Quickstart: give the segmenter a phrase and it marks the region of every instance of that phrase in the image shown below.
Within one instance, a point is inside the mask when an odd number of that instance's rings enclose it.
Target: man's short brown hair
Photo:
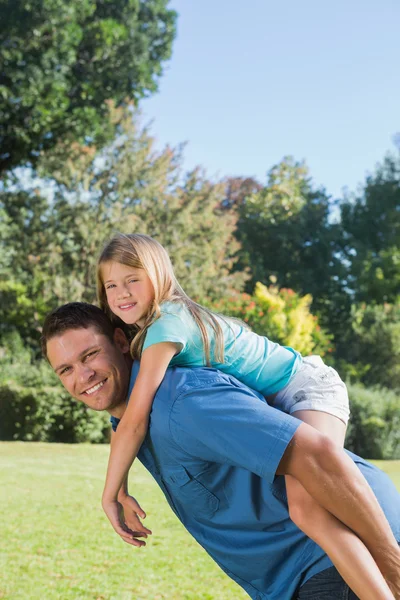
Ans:
[[[113,342],[115,329],[121,325],[118,322],[112,323],[108,317],[101,309],[94,305],[82,302],[72,302],[61,306],[49,313],[46,318],[43,325],[41,340],[41,345],[43,356],[47,359],[47,344],[50,339],[67,331],[73,329],[86,329],[92,326],[97,330],[97,332],[106,336]]]

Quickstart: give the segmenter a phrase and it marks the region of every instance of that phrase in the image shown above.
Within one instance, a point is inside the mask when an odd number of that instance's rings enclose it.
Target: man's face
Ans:
[[[129,361],[127,357],[129,346],[127,339],[121,330],[116,329],[113,344],[108,337],[98,332],[94,326],[89,328],[72,329],[50,339],[47,343],[47,353],[49,361],[64,386],[71,395],[91,408],[98,411],[106,410],[113,414],[113,408],[116,416],[120,408],[125,406],[129,383],[130,374]]]

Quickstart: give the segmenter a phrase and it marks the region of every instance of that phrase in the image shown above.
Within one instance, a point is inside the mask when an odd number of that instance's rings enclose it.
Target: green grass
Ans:
[[[154,531],[147,547],[139,549],[128,546],[113,532],[101,509],[100,500],[108,454],[108,446],[42,444],[36,443],[0,443],[0,533],[0,598],[10,600],[207,600],[244,599],[248,597],[238,586],[226,577],[184,529],[168,506],[156,484],[139,463],[134,466],[134,493],[148,514],[146,524]],[[378,463],[393,479],[400,489],[400,461]]]
[[[400,460],[387,461],[377,460],[372,462],[382,470],[386,472],[391,478],[400,492]]]
[[[100,501],[109,450],[107,446],[17,443],[0,443],[0,598],[10,600],[203,600],[248,599],[247,595],[222,572],[186,531],[172,512],[155,482],[138,462],[134,467],[134,494],[148,514],[146,524],[154,531],[146,547],[139,549],[127,545],[114,533],[101,508]]]

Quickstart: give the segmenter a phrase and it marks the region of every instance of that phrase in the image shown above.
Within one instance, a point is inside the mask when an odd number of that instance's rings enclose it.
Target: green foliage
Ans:
[[[32,300],[28,297],[28,291],[27,286],[20,282],[11,280],[5,281],[0,281],[0,295],[1,299],[0,312],[0,326],[3,330],[15,327],[20,331],[25,329],[27,321],[32,313],[33,304]]]
[[[40,159],[41,174],[52,172],[52,180],[30,181],[25,173],[24,186],[14,177],[9,177],[0,190],[1,234],[0,251],[0,344],[3,348],[2,373],[0,380],[0,408],[3,424],[0,434],[5,439],[103,442],[105,417],[89,411],[69,398],[44,364],[38,360],[40,328],[46,314],[57,305],[73,300],[95,302],[95,277],[96,261],[104,242],[117,231],[147,233],[157,238],[169,251],[179,280],[189,295],[209,295],[212,299],[243,286],[245,275],[239,272],[231,273],[238,244],[233,235],[236,219],[232,211],[220,209],[225,189],[222,184],[209,181],[200,169],[181,177],[182,155],[180,149],[154,150],[154,141],[146,128],[141,128],[132,109],[117,109],[109,104],[110,117],[118,135],[112,144],[101,151],[75,143],[71,145],[62,142]],[[43,191],[46,184],[52,191],[52,197]]]
[[[319,326],[317,317],[311,314],[310,309],[312,299],[309,295],[302,297],[290,289],[284,288],[280,290],[274,285],[267,287],[257,282],[253,295],[245,294],[247,293],[224,296],[214,302],[204,301],[209,307],[220,313],[237,318],[247,323],[252,330],[261,335],[265,335],[273,341],[294,348],[305,355],[314,353],[322,355],[332,352],[329,335]]]
[[[332,334],[335,347],[335,360],[347,374],[368,384],[378,384],[392,388],[400,385],[395,363],[399,361],[397,349],[399,313],[395,310],[381,318],[375,315],[376,323],[368,333],[366,326],[361,333],[358,325],[360,317],[359,310],[351,306],[363,302],[382,305],[386,302],[395,303],[400,291],[400,156],[387,156],[374,175],[368,177],[360,194],[355,198],[347,197],[340,205],[341,222],[334,222],[332,216],[333,204],[323,190],[314,188],[305,164],[286,158],[270,170],[267,183],[263,188],[255,180],[239,178],[227,180],[225,206],[234,206],[238,213],[237,238],[242,245],[236,267],[240,269],[248,269],[251,273],[246,290],[250,292],[256,281],[268,281],[272,274],[280,287],[291,288],[301,295],[311,294],[313,298],[312,311],[318,315],[322,326]],[[379,333],[380,321],[385,322]]]
[[[368,177],[360,195],[354,198],[346,197],[341,206],[341,219],[344,232],[343,241],[344,256],[349,264],[349,284],[353,290],[355,301],[381,304],[385,302],[394,302],[400,291],[400,154],[392,156],[388,155],[377,169],[375,174]]]
[[[106,120],[107,108],[105,101],[113,99],[118,106],[128,97],[137,99],[157,90],[157,81],[162,72],[162,63],[170,57],[175,30],[176,12],[167,8],[168,0],[81,0],[77,2],[67,2],[60,0],[0,0],[0,61],[2,65],[2,77],[0,83],[0,172],[28,162],[35,164],[40,152],[52,147],[67,136],[72,140],[93,140],[101,144],[113,134]]]
[[[348,385],[351,413],[345,447],[363,457],[379,459],[391,459],[400,458],[400,396],[392,391],[384,388],[365,389],[362,385]]]
[[[0,0],[5,18],[0,26],[0,56],[5,66],[0,87],[0,140],[5,151],[0,157],[0,170],[29,161],[37,169],[6,172],[0,186],[0,343],[2,347],[0,389],[4,435],[15,439],[102,440],[104,423],[99,415],[88,415],[84,408],[70,401],[43,365],[36,362],[41,324],[49,309],[71,300],[95,301],[94,275],[97,257],[104,242],[117,231],[146,233],[158,239],[169,251],[178,278],[187,293],[223,313],[241,318],[257,332],[306,354],[318,353],[331,363],[334,343],[334,362],[351,381],[400,389],[400,312],[398,296],[400,289],[400,157],[388,156],[355,198],[346,197],[341,205],[341,223],[332,222],[332,203],[323,189],[315,189],[306,166],[288,157],[271,169],[265,186],[250,178],[231,178],[222,182],[209,181],[201,167],[183,175],[182,147],[158,150],[130,100],[155,90],[162,63],[170,54],[176,14],[166,8],[167,0],[116,0],[86,0],[73,4],[55,0],[27,0],[17,3]],[[383,416],[374,414],[362,421],[381,447],[379,428],[386,432]],[[246,283],[249,294],[239,294]],[[15,364],[9,359],[10,352],[17,357]],[[266,288],[257,281],[273,282]]]
[[[0,342],[3,334],[16,329],[31,346],[37,340],[41,321],[48,308],[42,293],[42,282],[48,275],[44,273],[40,262],[42,253],[48,248],[51,242],[51,228],[45,226],[49,219],[50,206],[47,200],[41,197],[37,190],[24,190],[18,189],[15,178],[8,178],[0,192],[0,212],[2,219],[2,234],[0,242]]]
[[[100,443],[108,441],[109,425],[106,414],[87,410],[81,405],[72,400],[61,386],[47,387],[43,385],[32,387],[26,387],[10,382],[0,385],[0,439],[7,440],[77,443],[85,442]]]
[[[178,278],[189,295],[209,294],[215,297],[228,289],[241,288],[244,278],[242,273],[231,273],[238,245],[233,236],[236,220],[232,211],[221,211],[220,204],[223,194],[223,184],[210,182],[202,170],[196,169],[182,177],[182,150],[167,147],[161,151],[154,150],[154,141],[147,129],[139,127],[138,118],[131,110],[113,110],[110,115],[118,127],[118,136],[113,144],[100,153],[91,155],[85,148],[77,148],[78,161],[74,156],[67,163],[59,161],[58,154],[49,158],[56,184],[57,245],[53,247],[61,262],[57,267],[58,272],[66,270],[62,265],[67,263],[70,276],[79,273],[83,297],[93,299],[93,278],[96,260],[102,245],[116,231],[146,233],[156,238],[169,252]]]
[[[295,161],[292,157],[286,157],[269,171],[267,184],[260,189],[253,180],[229,182],[227,204],[234,203],[238,211],[237,237],[243,246],[239,254],[238,268],[246,267],[252,271],[247,287],[247,292],[252,289],[256,281],[268,281],[270,276],[275,276],[279,287],[291,288],[301,295],[311,294],[313,298],[313,310],[322,316],[324,326],[335,329],[343,324],[343,315],[349,313],[350,305],[345,289],[345,269],[338,256],[338,240],[341,235],[340,228],[330,220],[332,205],[324,190],[314,188],[306,165]]]
[[[45,196],[34,180],[31,188],[19,189],[16,181],[9,179],[0,194],[0,210],[4,216],[3,229],[4,235],[0,243],[0,292],[2,296],[1,312],[3,332],[17,329],[31,347],[38,347],[38,337],[45,314],[56,306],[71,300],[95,302],[95,274],[97,258],[103,245],[116,231],[148,233],[165,245],[170,254],[179,280],[189,295],[198,296],[207,294],[215,298],[232,289],[241,289],[246,276],[239,272],[231,273],[238,244],[233,236],[236,220],[232,211],[221,210],[220,205],[224,192],[222,184],[210,182],[200,169],[181,177],[182,155],[180,149],[154,150],[154,141],[145,127],[141,129],[131,110],[119,110],[110,106],[111,117],[117,129],[117,136],[112,145],[99,152],[76,143],[68,149],[61,144],[40,161],[43,172],[53,171],[53,179],[47,181],[53,192],[53,200]]]
[[[391,389],[400,389],[400,299],[395,304],[371,305],[352,305],[352,326],[346,337],[346,342],[342,351],[343,370],[353,379],[359,380],[366,385],[381,385]]]

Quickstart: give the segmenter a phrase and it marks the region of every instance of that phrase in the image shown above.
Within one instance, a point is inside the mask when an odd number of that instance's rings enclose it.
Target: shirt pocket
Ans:
[[[285,478],[284,476],[277,476],[272,484],[270,484],[270,489],[272,493],[280,502],[284,504],[285,508],[288,506],[287,494]]]
[[[173,499],[175,505],[182,505],[187,513],[195,517],[199,516],[211,518],[219,508],[219,499],[201,483],[190,475],[184,467],[180,466],[168,468],[162,475],[162,479]]]

